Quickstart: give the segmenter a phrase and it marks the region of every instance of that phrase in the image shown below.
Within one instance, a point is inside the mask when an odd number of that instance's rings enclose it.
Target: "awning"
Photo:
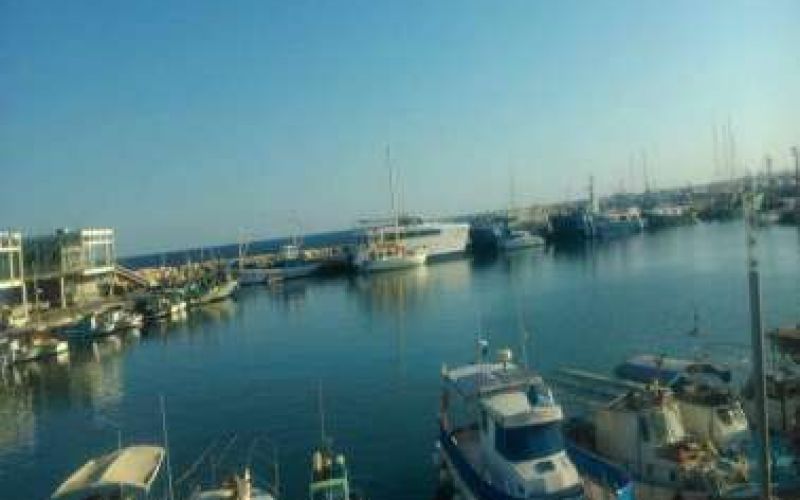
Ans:
[[[122,487],[147,492],[157,475],[165,454],[164,449],[158,446],[130,446],[91,460],[75,472],[57,489],[51,498],[58,498],[78,493],[88,493],[105,489]]]

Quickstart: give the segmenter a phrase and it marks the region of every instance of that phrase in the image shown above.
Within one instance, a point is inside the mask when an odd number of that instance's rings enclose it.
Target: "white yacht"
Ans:
[[[353,263],[358,270],[365,272],[377,272],[404,269],[422,266],[426,263],[427,253],[424,248],[412,250],[405,247],[404,245],[385,241],[377,241],[360,246],[356,254]]]
[[[450,258],[461,256],[466,252],[469,238],[469,224],[465,223],[441,222],[427,221],[420,217],[412,216],[402,216],[395,220],[364,221],[363,234],[368,238],[371,234],[382,233],[387,240],[401,242],[409,251],[425,250],[428,261]]]
[[[452,480],[453,486],[464,498],[471,500],[512,499],[565,500],[612,498],[632,499],[632,485],[629,478],[619,469],[587,455],[579,457],[584,466],[597,472],[602,481],[595,481],[582,475],[568,451],[561,429],[563,414],[561,406],[555,402],[552,393],[540,377],[512,363],[510,350],[501,350],[498,362],[485,362],[479,357],[478,362],[452,369],[443,368],[443,389],[440,414],[440,436],[436,446],[446,473]],[[451,395],[458,397],[460,404],[451,406]]]

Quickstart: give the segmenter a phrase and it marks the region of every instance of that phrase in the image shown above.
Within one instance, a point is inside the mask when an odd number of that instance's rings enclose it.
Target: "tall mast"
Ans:
[[[800,225],[800,151],[797,146],[791,147],[791,152],[794,158],[795,166],[795,223]]]
[[[397,211],[395,187],[395,176],[391,161],[390,146],[386,145],[386,162],[389,174],[389,183],[391,199],[391,205],[392,217],[394,218],[395,232],[395,241],[399,240],[399,215]]]
[[[320,380],[318,387],[318,406],[320,421],[321,442],[324,447],[325,445],[326,439],[325,422],[325,418],[323,402],[323,394],[322,383]]]
[[[752,350],[756,401],[757,405],[756,423],[760,446],[759,463],[761,474],[762,498],[767,500],[772,498],[771,472],[768,418],[766,403],[766,383],[763,323],[761,309],[760,278],[758,268],[758,260],[756,254],[755,219],[754,194],[751,190],[746,196],[746,238],[748,265],[749,300],[751,319]]]

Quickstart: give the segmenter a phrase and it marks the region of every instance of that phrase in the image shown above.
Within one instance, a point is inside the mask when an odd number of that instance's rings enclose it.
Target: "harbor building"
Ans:
[[[109,294],[113,285],[115,265],[115,243],[113,230],[105,228],[87,228],[77,230],[59,229],[54,234],[37,236],[26,238],[23,252],[25,268],[29,271],[25,278],[28,288],[28,292],[39,308],[43,301],[51,307],[65,307],[84,304],[95,301]]]
[[[24,272],[22,235],[18,232],[8,231],[0,231],[0,326],[24,322],[28,316],[26,290],[24,284],[25,276]]]

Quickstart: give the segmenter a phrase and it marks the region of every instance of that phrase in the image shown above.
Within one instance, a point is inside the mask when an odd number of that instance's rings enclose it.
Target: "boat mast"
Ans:
[[[395,176],[391,161],[390,150],[390,146],[386,145],[386,163],[389,174],[389,182],[391,201],[391,211],[394,221],[395,243],[398,243],[399,239],[399,215],[397,209],[395,187]]]
[[[325,423],[325,419],[323,401],[323,392],[322,383],[320,380],[318,387],[318,408],[320,420],[321,444],[325,447],[326,440]]]
[[[763,325],[761,308],[760,280],[756,250],[756,239],[754,229],[755,223],[754,194],[751,189],[746,195],[746,219],[745,223],[748,266],[749,300],[751,319],[752,350],[756,401],[757,410],[756,417],[756,422],[760,445],[759,463],[761,472],[762,499],[769,500],[772,496],[770,451],[767,406],[766,408],[766,385]]]
[[[800,225],[800,151],[797,146],[791,148],[792,157],[794,157],[795,169],[795,223]]]
[[[163,394],[160,397],[160,407],[162,419],[162,429],[165,452],[166,457],[165,458],[167,471],[168,491],[168,496],[170,500],[174,500],[174,493],[172,476],[171,463],[168,441],[168,438],[165,409],[165,400]]]

